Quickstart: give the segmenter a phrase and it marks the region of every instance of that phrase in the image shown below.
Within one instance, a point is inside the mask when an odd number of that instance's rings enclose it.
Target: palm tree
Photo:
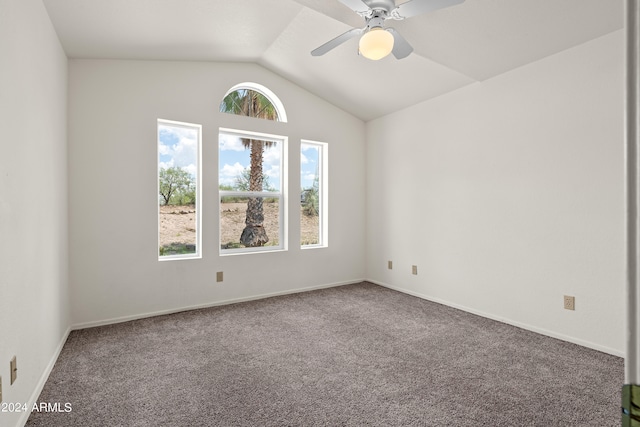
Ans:
[[[268,98],[259,92],[248,89],[239,89],[226,96],[221,103],[220,111],[246,116],[271,120],[278,120],[278,115],[276,109]],[[248,198],[245,226],[240,237],[240,242],[246,247],[253,247],[264,246],[269,240],[263,225],[264,221],[263,198]],[[263,156],[265,148],[273,146],[276,142],[243,138],[242,142],[245,149],[250,149],[250,164],[249,191],[254,192],[259,192],[263,191],[264,176],[263,171]]]

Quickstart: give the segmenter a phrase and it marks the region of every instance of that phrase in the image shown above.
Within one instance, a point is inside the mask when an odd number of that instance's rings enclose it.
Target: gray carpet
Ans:
[[[72,403],[71,413],[32,413],[27,426],[360,426],[590,426],[603,427],[620,425],[620,389],[623,383],[623,359],[496,322],[368,283],[364,283],[164,316],[72,332],[38,401]]]

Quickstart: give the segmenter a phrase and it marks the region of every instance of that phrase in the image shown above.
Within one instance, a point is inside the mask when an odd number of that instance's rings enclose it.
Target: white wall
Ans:
[[[36,397],[53,362],[70,326],[69,311],[67,237],[67,151],[66,147],[67,97],[67,61],[41,0],[0,0],[0,113],[0,128],[2,132],[0,163],[0,314],[0,370],[4,402],[28,402]],[[0,426],[12,426],[24,422],[28,414],[0,413]],[[9,361],[15,354],[18,362],[18,380],[10,386]]]
[[[618,31],[535,63],[368,123],[367,128],[367,278],[420,296],[616,354],[624,354],[624,186],[623,135],[623,32]],[[576,296],[576,312],[563,310],[564,294]],[[411,275],[412,264],[418,265],[418,276]],[[394,260],[394,270],[387,270],[387,260]]]
[[[360,280],[364,279],[364,123],[255,64],[233,64],[96,60],[71,60],[69,67],[69,124],[70,234],[70,279],[72,290],[72,318],[75,325],[84,326],[184,308]],[[217,203],[217,144],[219,127],[253,130],[288,136],[290,166],[289,251],[220,257]],[[156,122],[159,118],[203,124],[203,259],[159,262],[157,258],[157,157]],[[329,142],[329,248],[302,251],[299,247],[299,214],[297,189],[299,185],[299,144],[301,138]],[[246,80],[265,85],[279,96],[287,111],[289,123],[271,122],[219,113],[219,104],[229,88]],[[215,283],[216,271],[224,271],[224,283]]]
[[[5,401],[26,402],[36,398],[71,324],[89,325],[164,311],[359,280],[365,276],[381,284],[617,354],[623,354],[624,267],[622,32],[617,32],[498,77],[377,120],[365,124],[257,65],[128,61],[72,60],[69,67],[69,90],[67,94],[67,61],[40,0],[0,0],[0,127],[4,130],[0,161],[0,321],[0,373]],[[330,143],[330,248],[303,251],[298,248],[297,204],[291,203],[288,252],[219,257],[216,202],[217,129],[221,126],[289,135],[291,170],[296,171],[300,138]],[[156,118],[202,123],[204,131],[204,256],[201,260],[158,262],[156,210]],[[230,86],[249,79],[268,86],[282,98],[289,115],[289,124],[262,122],[217,113],[218,102]],[[15,354],[19,361],[19,380],[10,387],[8,361]],[[27,417],[2,413],[0,426],[20,425]],[[576,312],[562,310],[562,294],[576,295]],[[225,283],[215,284],[215,271],[225,271]],[[298,174],[290,173],[290,189],[298,188]],[[67,95],[69,99],[69,149],[67,158]],[[410,275],[410,264],[419,265],[419,276]],[[386,270],[386,260],[394,260],[394,270]]]

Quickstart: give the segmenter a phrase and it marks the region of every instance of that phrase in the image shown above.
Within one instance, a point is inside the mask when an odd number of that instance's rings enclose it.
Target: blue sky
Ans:
[[[250,165],[250,149],[244,147],[240,138],[234,135],[220,134],[219,141],[219,184],[234,186],[236,178]],[[281,171],[281,156],[282,144],[277,142],[274,146],[265,148],[263,155],[263,172],[268,178],[269,186],[280,189]]]
[[[317,145],[313,145],[302,143],[301,146],[301,157],[300,161],[301,167],[301,188],[307,188],[311,187],[318,171],[319,165],[319,148]]]
[[[221,134],[219,141],[219,183],[223,185],[234,185],[236,177],[245,169],[250,165],[250,150],[244,148],[239,137],[233,135]],[[318,165],[318,151],[317,146],[302,144],[300,164],[301,162],[301,183],[304,188],[310,187],[313,183]],[[281,177],[281,143],[269,148],[265,148],[263,159],[263,171],[269,178],[269,182],[272,187],[279,188]]]
[[[198,137],[196,129],[168,124],[160,124],[158,141],[159,163],[159,168],[179,167],[187,171],[195,177],[197,170]],[[221,134],[219,140],[219,183],[233,186],[237,177],[250,165],[250,150],[244,148],[239,137],[233,135]],[[300,163],[301,168],[300,173],[301,184],[303,188],[311,187],[318,169],[318,145],[301,144]],[[280,187],[281,173],[281,142],[270,148],[266,148],[263,157],[263,171],[268,177],[270,185],[276,188]]]
[[[159,168],[163,169],[173,167],[178,167],[189,172],[195,179],[197,171],[198,133],[196,129],[179,126],[172,126],[168,124],[159,124],[158,140]]]

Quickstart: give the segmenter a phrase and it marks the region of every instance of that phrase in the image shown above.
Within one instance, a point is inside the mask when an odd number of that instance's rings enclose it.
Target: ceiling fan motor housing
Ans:
[[[386,12],[386,15],[390,15],[392,10],[396,9],[395,0],[370,0],[365,3],[369,6],[371,14],[371,11],[374,15],[378,11],[382,11]]]
[[[386,11],[385,13],[384,11],[385,15],[378,15],[377,12],[373,12],[376,14],[367,20],[367,27],[369,30],[373,28],[379,27],[382,28],[384,24],[384,22],[386,18]]]

